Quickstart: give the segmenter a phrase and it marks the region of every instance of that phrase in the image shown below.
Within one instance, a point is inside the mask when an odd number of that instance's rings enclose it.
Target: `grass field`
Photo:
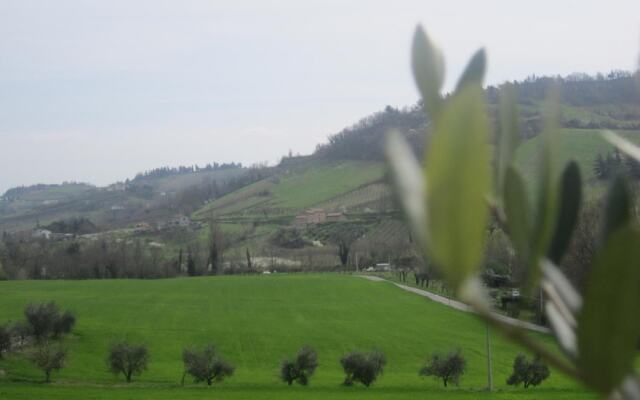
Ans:
[[[353,276],[328,274],[195,278],[148,281],[127,280],[83,281],[20,281],[0,282],[0,322],[20,318],[23,307],[33,301],[56,300],[61,307],[73,310],[79,319],[73,335],[66,340],[70,355],[67,368],[55,376],[53,384],[42,384],[42,375],[20,356],[11,356],[0,364],[6,372],[0,379],[0,399],[190,399],[201,398],[234,399],[420,399],[428,398],[553,399],[591,398],[589,394],[555,371],[541,387],[527,390],[509,388],[504,384],[518,348],[493,334],[494,372],[497,392],[489,394],[482,391],[486,381],[486,361],[484,352],[485,326],[474,317],[424,299],[383,282],[372,282]],[[235,376],[213,388],[194,385],[178,386],[182,375],[181,352],[184,346],[208,344],[214,342],[224,356],[237,367]],[[151,355],[150,369],[130,385],[107,372],[104,361],[109,343],[122,338],[148,344]],[[388,364],[384,374],[371,388],[341,386],[342,372],[338,362],[341,355],[352,349],[368,350],[377,347],[387,354]],[[417,372],[428,353],[460,348],[466,357],[468,370],[459,388],[443,389],[438,381],[418,377]],[[293,354],[303,344],[313,345],[318,352],[320,365],[309,387],[288,387],[278,380],[278,365],[282,359]]]
[[[218,216],[238,213],[261,214],[263,209],[268,209],[270,213],[276,210],[292,215],[308,207],[313,207],[350,192],[364,185],[382,179],[384,172],[384,163],[354,161],[332,162],[315,161],[290,170],[284,171],[275,176],[255,183],[226,195],[208,204],[193,214],[194,218],[202,219],[208,217],[212,213]]]

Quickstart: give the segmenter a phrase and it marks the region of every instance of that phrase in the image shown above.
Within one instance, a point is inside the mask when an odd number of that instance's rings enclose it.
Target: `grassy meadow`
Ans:
[[[518,348],[494,333],[493,342],[495,393],[486,393],[485,325],[474,317],[429,301],[384,282],[372,282],[355,276],[334,274],[314,275],[292,275],[208,277],[159,280],[47,281],[0,281],[0,323],[21,318],[23,308],[30,302],[54,300],[63,308],[75,311],[78,321],[73,334],[64,340],[70,352],[66,369],[53,376],[54,383],[44,385],[42,374],[21,356],[13,354],[0,362],[0,399],[186,399],[205,398],[228,399],[421,399],[425,398],[556,399],[590,398],[589,394],[556,371],[541,387],[526,390],[507,387],[505,383]],[[236,366],[235,376],[211,388],[190,383],[180,387],[182,372],[181,351],[186,346],[210,343],[215,343],[222,355]],[[111,342],[125,338],[130,341],[147,343],[152,357],[148,371],[129,384],[108,372],[105,363],[106,351]],[[339,363],[341,355],[353,349],[368,350],[381,349],[389,360],[382,377],[371,388],[342,386],[343,375]],[[440,382],[419,377],[417,371],[430,353],[460,348],[467,359],[467,371],[459,387],[443,388]],[[320,365],[309,387],[289,387],[278,379],[278,364],[307,343],[318,351]]]

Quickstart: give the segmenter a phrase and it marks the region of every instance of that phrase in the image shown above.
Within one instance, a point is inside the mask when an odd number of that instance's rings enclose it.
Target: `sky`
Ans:
[[[387,106],[413,105],[418,97],[410,71],[410,40],[417,24],[421,24],[446,55],[447,87],[451,87],[470,56],[481,46],[488,51],[487,83],[491,84],[538,75],[565,75],[577,72],[590,73],[636,69],[640,47],[640,2],[636,0],[539,0],[534,3],[516,0],[324,1],[111,0],[107,1],[76,0],[0,0],[0,192],[17,185],[74,181],[105,185],[155,167],[237,161],[246,165],[264,161],[274,163],[289,150],[306,155],[330,135]]]

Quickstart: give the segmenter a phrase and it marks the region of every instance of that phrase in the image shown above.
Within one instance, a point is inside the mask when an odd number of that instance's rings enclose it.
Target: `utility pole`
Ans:
[[[487,391],[491,392],[493,388],[493,382],[492,365],[491,346],[490,335],[490,331],[488,322],[486,322],[486,342],[487,362],[488,382]]]

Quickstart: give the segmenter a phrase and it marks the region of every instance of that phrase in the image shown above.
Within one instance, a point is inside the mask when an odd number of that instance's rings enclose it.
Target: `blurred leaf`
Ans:
[[[536,215],[533,226],[532,243],[529,267],[529,286],[532,287],[537,281],[540,274],[538,261],[540,257],[546,254],[556,228],[556,220],[558,204],[558,193],[559,187],[557,174],[558,166],[558,138],[559,108],[557,89],[552,89],[544,105],[543,115],[544,121],[544,128],[541,134],[542,145],[539,172],[539,187],[536,208]]]
[[[602,234],[601,233],[602,242],[605,242],[610,234],[628,222],[631,216],[631,193],[627,181],[623,175],[617,175],[614,179],[607,193],[607,197],[605,205],[605,209]]]
[[[386,147],[387,155],[391,168],[396,193],[402,205],[417,241],[424,247],[426,244],[426,225],[427,217],[425,211],[425,186],[421,168],[406,140],[397,132],[391,132],[387,137],[387,145]]]
[[[500,118],[500,125],[498,130],[497,151],[497,174],[495,186],[498,194],[504,193],[503,184],[505,177],[506,170],[512,162],[517,147],[520,139],[518,121],[517,99],[512,84],[505,84],[501,90],[499,118]]]
[[[456,88],[456,92],[461,91],[467,84],[476,84],[482,87],[486,69],[486,53],[484,49],[480,49],[471,58],[459,80]]]
[[[624,225],[608,238],[602,251],[596,258],[588,277],[583,308],[579,316],[578,334],[579,364],[585,376],[585,383],[606,394],[619,385],[628,373],[632,372],[640,331],[640,314],[637,309],[640,305],[640,245],[640,233]]]
[[[439,49],[437,49],[429,39],[422,27],[418,26],[414,35],[412,47],[412,67],[415,80],[428,112],[432,118],[438,114],[442,100],[440,93],[444,80],[444,59]]]
[[[483,258],[488,212],[485,199],[490,189],[490,150],[488,144],[488,122],[485,112],[484,95],[481,86],[470,85],[452,97],[444,109],[431,139],[426,161],[428,189],[427,194],[427,209],[429,228],[429,249],[435,263],[441,267],[446,277],[456,286],[472,273],[478,266]]]
[[[623,152],[629,156],[640,162],[640,148],[626,139],[622,137],[611,131],[606,131],[602,133],[604,138]]]
[[[504,207],[511,240],[521,260],[527,261],[529,256],[530,237],[531,229],[530,213],[531,211],[527,196],[525,185],[522,176],[515,167],[511,166],[506,171],[504,186]]]
[[[568,247],[575,227],[578,219],[582,193],[582,182],[579,167],[575,161],[571,161],[565,169],[562,175],[560,183],[560,206],[554,235],[547,256],[553,262],[558,264]]]

